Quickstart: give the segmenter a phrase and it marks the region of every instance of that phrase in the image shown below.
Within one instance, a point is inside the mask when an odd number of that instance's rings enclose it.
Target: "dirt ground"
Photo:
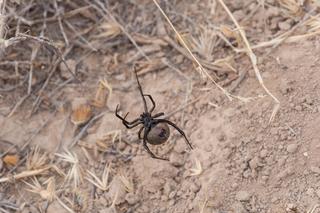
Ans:
[[[181,34],[186,44],[204,67],[205,73],[190,55],[153,1],[138,0],[105,2],[101,1],[23,1],[7,1],[1,12],[6,16],[3,37],[5,42],[1,41],[0,84],[0,212],[49,212],[148,213],[313,213],[320,213],[320,38],[319,1],[280,0],[251,1],[237,0],[161,1],[160,6]],[[171,127],[169,140],[165,144],[150,147],[155,154],[170,159],[166,161],[151,158],[138,138],[138,127],[128,130],[115,115],[115,108],[119,103],[121,116],[130,111],[127,120],[134,120],[144,111],[133,70],[133,64],[137,64],[139,79],[145,94],[151,94],[156,103],[155,113],[164,112],[166,118],[177,124],[186,134],[194,148],[190,150],[181,135]],[[265,85],[280,102],[280,109],[271,121],[275,100],[267,94],[258,80],[241,34],[224,8],[223,2],[244,31],[257,60],[258,68]],[[213,83],[208,76],[232,94],[231,99]],[[68,67],[61,60],[62,55]]]

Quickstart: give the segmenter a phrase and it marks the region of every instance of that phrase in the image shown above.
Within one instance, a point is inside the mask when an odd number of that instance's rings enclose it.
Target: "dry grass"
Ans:
[[[42,184],[39,181],[35,176],[32,180],[32,183],[29,183],[25,181],[23,181],[29,188],[26,189],[26,190],[39,195],[41,198],[50,202],[52,202],[56,197],[56,189],[55,178],[53,177],[51,177],[48,179]],[[46,187],[42,186],[45,185],[46,185]]]
[[[203,170],[200,160],[197,158],[196,157],[194,161],[195,163],[194,167],[190,169],[190,176],[196,176],[200,175],[203,171]]]
[[[70,166],[70,168],[67,173],[66,177],[66,181],[67,183],[71,183],[74,189],[76,189],[80,186],[79,185],[83,183],[83,170],[77,155],[76,153],[66,150],[65,151],[65,152],[61,154],[57,153],[56,154],[62,161],[67,162]]]
[[[48,158],[48,154],[44,152],[42,154],[39,146],[37,146],[28,154],[26,164],[28,170],[39,169],[45,167],[47,164]]]
[[[232,6],[228,7],[223,0],[212,0],[208,2],[208,14],[200,13],[211,18],[219,15],[223,21],[216,26],[209,25],[213,19],[208,22],[202,17],[195,21],[189,11],[181,15],[176,11],[172,11],[173,6],[171,2],[165,7],[160,6],[156,0],[152,1],[167,22],[162,22],[155,14],[144,9],[146,5],[132,5],[129,9],[120,2],[105,4],[98,0],[60,1],[51,1],[46,8],[39,0],[31,1],[0,1],[0,54],[1,58],[0,71],[0,97],[4,104],[10,103],[10,110],[6,115],[8,119],[28,110],[32,116],[39,112],[54,112],[51,116],[22,146],[22,150],[19,154],[8,155],[3,160],[6,166],[15,167],[7,173],[6,169],[0,181],[10,186],[4,189],[6,195],[16,187],[16,183],[23,183],[27,186],[26,190],[35,194],[35,198],[51,202],[55,200],[68,212],[90,212],[88,205],[89,200],[94,200],[109,190],[111,181],[114,177],[119,178],[127,193],[133,194],[138,187],[130,174],[122,170],[117,174],[111,168],[111,162],[124,168],[132,164],[124,164],[117,155],[122,154],[116,146],[127,136],[119,130],[110,131],[93,141],[87,141],[86,135],[95,134],[96,121],[104,116],[106,110],[112,111],[111,97],[119,92],[131,91],[130,82],[124,82],[128,77],[127,69],[134,63],[140,64],[141,69],[138,75],[151,75],[153,71],[174,70],[188,82],[184,104],[173,111],[168,117],[202,100],[209,97],[204,94],[198,95],[201,81],[179,69],[191,67],[182,57],[189,59],[202,77],[214,84],[205,88],[209,91],[215,86],[230,100],[235,98],[243,102],[255,100],[257,98],[246,98],[234,95],[232,90],[226,86],[238,77],[242,65],[240,60],[245,56],[249,59],[255,75],[265,92],[275,103],[270,122],[274,119],[280,105],[279,101],[264,83],[261,75],[257,56],[253,50],[260,49],[265,55],[269,55],[263,48],[270,47],[274,49],[284,42],[294,42],[319,35],[320,31],[319,15],[313,15],[312,10],[306,13],[301,2],[308,1],[288,0],[278,0],[283,18],[299,20],[297,24],[286,32],[278,32],[271,36],[272,40],[264,41],[256,38],[247,24],[251,34],[247,35],[240,20],[235,19]],[[81,96],[85,96],[92,92],[91,104],[80,106],[72,112],[71,120],[80,130],[73,138],[69,150],[57,154],[49,161],[49,153],[43,151],[37,146],[26,152],[34,138],[52,121],[56,121],[56,112],[61,106],[72,100],[69,89]],[[94,165],[106,165],[98,172],[99,168],[90,168],[76,150],[77,141],[82,141],[78,145],[101,152],[91,155],[90,150],[82,149],[87,160]],[[204,173],[201,162],[196,157],[193,167],[189,169],[190,178],[196,178]],[[0,212],[8,212],[18,210],[17,206],[3,199],[0,203]],[[89,58],[93,53],[97,59],[106,58],[106,60],[98,64],[104,67],[86,67]],[[112,197],[112,203],[108,210],[117,212],[116,202],[119,195],[117,191]],[[75,60],[75,66],[71,71],[64,59]],[[208,201],[207,197],[199,206],[199,211],[203,213]],[[70,75],[63,75],[60,63],[64,63]],[[218,108],[219,104],[208,101],[208,105]],[[176,35],[170,37],[167,29],[172,29]],[[175,21],[171,17],[170,12],[176,12]],[[88,194],[89,187],[100,190],[98,194],[94,189]],[[317,204],[309,213],[314,213],[319,206]],[[66,175],[61,169],[61,165],[65,165]],[[182,124],[187,113],[182,113]],[[67,134],[62,133],[61,143]],[[234,26],[229,25],[229,18]],[[221,6],[224,10],[216,10]],[[91,83],[99,81],[98,85]],[[93,87],[95,92],[89,91]],[[133,157],[136,152],[130,153]],[[19,157],[24,153],[28,155]],[[171,38],[176,37],[177,41]]]
[[[109,185],[110,181],[109,183],[111,164],[107,165],[109,166],[106,165],[100,179],[95,173],[90,171],[91,170],[87,170],[88,177],[86,177],[86,181],[87,180],[98,188],[103,191],[107,191],[108,190],[110,186]]]
[[[125,187],[125,188],[127,192],[131,192],[131,193],[134,191],[134,187],[133,182],[129,179],[127,175],[126,175],[122,172],[119,176],[120,181],[122,182]]]

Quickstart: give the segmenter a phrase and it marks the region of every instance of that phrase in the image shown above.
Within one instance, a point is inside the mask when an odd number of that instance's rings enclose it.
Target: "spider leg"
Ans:
[[[129,112],[125,115],[124,119],[127,124],[130,125],[134,124],[140,120],[140,118],[138,118],[130,122],[125,120],[127,116],[129,113]]]
[[[155,122],[158,123],[166,123],[172,126],[173,127],[184,137],[187,144],[190,148],[190,149],[194,149],[193,148],[191,144],[183,131],[172,122],[168,120],[164,119],[156,119]]]
[[[143,93],[142,88],[139,81],[137,73],[136,66],[134,66],[134,69],[137,82],[139,90],[140,93],[143,101],[144,107],[144,111],[147,112],[148,112],[146,101],[146,100]]]
[[[146,150],[150,155],[151,157],[157,159],[164,160],[168,161],[169,160],[164,158],[158,157],[153,153],[152,153],[147,144],[147,139],[146,141],[147,136],[151,129],[149,128],[145,128],[144,130],[143,145]]]
[[[126,120],[124,119],[127,117],[128,113],[124,116],[126,117],[121,117],[118,113],[118,111],[119,105],[117,105],[115,114],[121,121],[122,119],[122,123],[126,126],[126,128],[130,129],[140,124],[141,124],[141,122],[139,118],[138,118],[133,121],[129,122]]]
[[[158,113],[152,116],[152,118],[156,118],[164,115],[164,113],[162,112],[160,113]]]
[[[156,106],[155,102],[152,97],[151,95],[147,94],[143,94],[143,96],[145,96],[149,97],[149,98],[153,105],[149,112],[151,114],[155,108]]]
[[[144,128],[144,127],[145,126],[141,127],[138,133],[139,140],[140,139],[142,139],[141,134],[141,133]]]

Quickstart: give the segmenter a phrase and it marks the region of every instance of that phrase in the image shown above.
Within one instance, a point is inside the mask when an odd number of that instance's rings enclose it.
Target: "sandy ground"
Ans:
[[[235,67],[239,73],[247,73],[239,85],[236,80],[225,86],[228,91],[236,84],[231,94],[242,98],[230,100],[216,87],[196,71],[192,63],[178,53],[169,51],[172,61],[180,64],[179,71],[167,67],[139,73],[139,78],[145,93],[152,95],[157,105],[154,113],[163,112],[185,132],[194,148],[190,150],[181,136],[171,128],[171,136],[164,145],[150,146],[151,150],[159,156],[167,157],[169,162],[151,158],[143,147],[137,136],[138,128],[127,130],[113,113],[119,103],[121,115],[129,111],[128,120],[133,120],[143,112],[143,106],[131,66],[122,64],[122,56],[127,60],[136,54],[135,48],[128,49],[128,40],[120,49],[114,48],[117,55],[102,50],[83,57],[85,52],[74,51],[67,62],[70,67],[81,57],[81,67],[77,68],[82,84],[73,82],[65,86],[58,95],[44,100],[37,112],[29,116],[37,93],[32,96],[9,117],[12,108],[23,96],[28,86],[13,91],[0,93],[0,157],[0,212],[52,212],[147,213],[191,213],[195,212],[206,213],[286,213],[320,213],[320,77],[319,73],[320,41],[318,36],[292,43],[284,43],[275,48],[257,50],[258,63],[265,85],[280,102],[280,108],[273,121],[269,122],[274,105],[273,100],[263,90],[256,77],[248,57],[244,54],[235,58]],[[260,26],[261,20],[258,12],[251,16],[252,21],[244,27],[248,35],[263,40],[275,31],[271,25]],[[91,105],[93,119],[87,126],[75,126],[71,121],[73,111],[84,104]],[[98,107],[92,105],[99,83],[103,78],[113,91],[103,88],[107,95],[106,106]],[[242,8],[247,4],[239,0],[238,4],[225,1],[240,20],[255,7]],[[191,10],[196,18],[198,9],[207,6],[204,0],[197,4],[175,3],[176,11]],[[61,64],[58,77],[53,78],[48,93],[60,84],[59,78],[72,77]],[[21,178],[13,178],[12,175],[46,168],[35,175],[27,174]],[[279,32],[286,30],[285,22],[294,26],[292,22],[278,18]],[[227,56],[231,50],[215,49],[215,56]],[[151,8],[155,5],[139,1],[141,7]],[[158,45],[157,55],[170,47]],[[233,79],[231,73],[220,76],[229,76],[223,80]],[[267,13],[271,17],[276,16],[270,8]],[[17,145],[5,155],[1,155],[11,147]],[[227,20],[226,16],[219,21]]]

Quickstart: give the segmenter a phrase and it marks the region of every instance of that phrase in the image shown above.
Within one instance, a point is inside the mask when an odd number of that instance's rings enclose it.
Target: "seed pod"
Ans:
[[[170,130],[167,124],[165,123],[159,123],[155,125],[157,126],[152,127],[150,131],[147,136],[147,139],[148,143],[155,145],[158,145],[163,143],[167,141],[170,135]]]
[[[71,122],[75,125],[80,126],[78,125],[82,125],[89,121],[93,114],[91,107],[88,105],[81,105],[74,109],[71,115]]]

